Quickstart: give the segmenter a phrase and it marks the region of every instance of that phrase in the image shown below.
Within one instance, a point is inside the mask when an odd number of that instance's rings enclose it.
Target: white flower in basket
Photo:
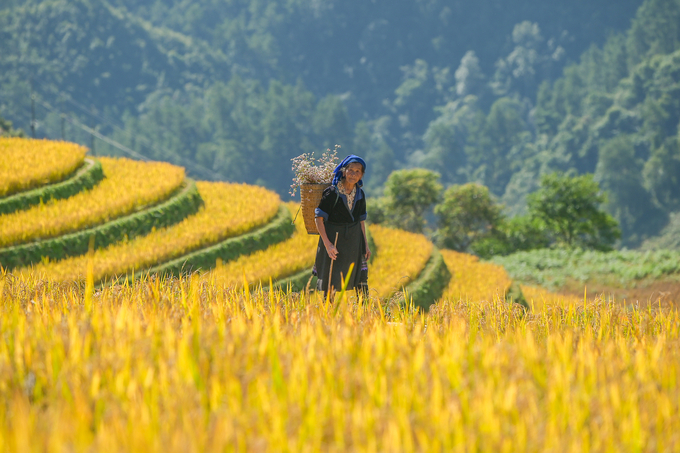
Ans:
[[[290,191],[291,196],[294,196],[298,188],[300,189],[301,201],[301,209],[303,214],[303,218],[308,234],[318,234],[314,220],[315,214],[315,210],[319,203],[324,189],[330,185],[333,178],[333,172],[338,163],[337,150],[341,147],[336,144],[334,150],[328,149],[321,157],[318,161],[314,158],[314,153],[304,153],[297,157],[292,159],[293,164],[292,168],[295,175]]]

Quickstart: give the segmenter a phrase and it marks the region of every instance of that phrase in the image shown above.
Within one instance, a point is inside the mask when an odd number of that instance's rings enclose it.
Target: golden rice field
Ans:
[[[577,297],[570,295],[566,295],[553,293],[543,288],[534,286],[521,285],[522,292],[529,305],[534,312],[545,310],[547,307],[562,306],[562,307],[583,305],[584,301],[584,297]]]
[[[504,268],[493,263],[481,262],[478,257],[468,254],[445,249],[441,251],[445,262],[453,277],[444,292],[443,298],[450,300],[491,301],[495,298],[503,299],[512,282]]]
[[[104,289],[94,294],[77,285],[18,281],[8,276],[0,280],[0,399],[0,450],[18,452],[241,452],[279,451],[284,452],[414,452],[418,451],[541,452],[655,452],[680,450],[680,318],[677,310],[626,310],[616,305],[593,301],[577,306],[551,307],[539,314],[524,314],[520,308],[493,300],[485,304],[464,300],[442,302],[425,315],[404,310],[383,311],[378,305],[327,304],[316,297],[224,289],[197,276],[181,280],[158,280]]]
[[[75,143],[19,138],[0,137],[0,198],[19,192],[62,180],[82,165],[87,149]]]
[[[270,280],[282,279],[313,267],[319,235],[307,235],[301,216],[296,220],[296,231],[291,238],[268,248],[220,265],[208,273],[206,277],[212,283],[228,287],[242,287],[245,280],[250,285],[267,285]],[[369,287],[372,293],[381,298],[385,298],[400,290],[418,276],[428,260],[432,251],[432,245],[424,236],[372,224],[370,228],[377,250],[377,254],[369,266]],[[290,210],[296,213],[298,205],[293,203],[287,203]]]
[[[141,162],[127,159],[99,158],[106,178],[92,189],[63,200],[54,200],[26,210],[0,216],[0,248],[35,240],[49,238],[91,227],[130,213],[166,198],[184,182],[185,176],[183,168],[161,162]]]
[[[148,235],[97,250],[92,257],[87,255],[74,257],[54,262],[42,263],[17,271],[24,276],[31,274],[38,275],[51,280],[62,281],[81,279],[86,275],[88,263],[92,265],[94,280],[97,282],[105,278],[129,273],[165,262],[231,237],[236,236],[263,225],[270,221],[277,214],[280,198],[276,194],[261,187],[243,184],[198,182],[197,186],[205,205],[195,214],[172,226],[154,231]]]
[[[312,268],[318,236],[307,235],[300,217],[290,240],[221,265],[210,272],[176,279],[151,278],[95,289],[94,283],[102,278],[157,264],[263,225],[276,216],[279,196],[258,187],[221,183],[197,183],[206,206],[177,225],[82,256],[0,275],[0,451],[15,452],[458,452],[680,452],[680,314],[675,306],[639,309],[596,298],[559,296],[538,288],[521,286],[531,310],[503,301],[511,282],[503,268],[462,253],[441,250],[453,277],[441,300],[425,314],[384,300],[416,279],[432,254],[433,246],[424,236],[374,225],[370,228],[378,252],[369,267],[369,287],[378,297],[363,305],[341,294],[331,304],[319,294],[250,291],[243,282],[262,285]],[[77,230],[129,213],[167,197],[184,182],[184,169],[172,166],[102,158],[106,178],[89,192],[0,218],[0,247]]]
[[[385,298],[396,292],[401,290],[417,277],[429,259],[433,250],[433,245],[425,236],[378,225],[371,225],[370,230],[377,249],[377,253],[369,268],[369,287],[372,294],[376,291],[378,298]]]
[[[270,278],[274,280],[288,277],[307,269],[311,270],[313,266],[319,235],[307,235],[302,216],[298,216],[295,223],[296,230],[292,237],[285,241],[272,245],[266,249],[242,256],[235,260],[220,265],[205,275],[206,279],[215,284],[227,287],[241,288],[245,280],[249,285],[268,284]],[[294,203],[285,203],[293,214],[297,211],[299,205]]]
[[[483,304],[505,300],[505,296],[509,289],[512,281],[503,267],[493,263],[480,261],[478,257],[468,254],[445,249],[441,252],[447,266],[452,274],[452,278],[442,296],[443,300]],[[553,293],[543,288],[531,286],[520,285],[524,297],[534,313],[543,311],[551,307],[568,306],[576,306],[584,302],[583,298]]]

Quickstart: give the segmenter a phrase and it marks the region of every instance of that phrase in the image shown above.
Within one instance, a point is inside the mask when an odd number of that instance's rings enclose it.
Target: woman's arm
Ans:
[[[326,232],[325,227],[324,219],[321,217],[315,217],[315,223],[318,231],[323,242],[329,257],[333,260],[337,259],[338,251],[334,244],[330,242]],[[362,223],[362,229],[363,227],[363,221]]]
[[[370,260],[371,253],[367,239],[365,225],[365,221],[361,221],[361,227],[364,238],[365,245],[366,247],[365,251],[366,261]]]

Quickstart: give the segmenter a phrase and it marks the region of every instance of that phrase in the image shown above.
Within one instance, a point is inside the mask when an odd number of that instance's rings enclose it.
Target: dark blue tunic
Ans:
[[[366,220],[366,202],[365,195],[362,189],[358,186],[352,210],[348,207],[346,195],[339,193],[337,186],[331,186],[324,190],[321,201],[315,212],[317,217],[323,217],[327,235],[331,243],[335,243],[337,234],[337,243],[338,255],[333,265],[333,273],[330,280],[333,287],[339,291],[342,287],[342,278],[347,278],[350,266],[354,264],[347,289],[367,290],[367,268],[362,270],[366,247],[364,235],[361,226],[361,221]],[[315,263],[315,272],[320,281],[316,284],[320,290],[327,292],[331,260],[320,237],[318,244]]]

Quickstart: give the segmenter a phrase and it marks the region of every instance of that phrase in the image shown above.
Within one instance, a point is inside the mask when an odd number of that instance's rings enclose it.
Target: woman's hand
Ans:
[[[337,258],[338,252],[337,248],[331,243],[326,233],[324,221],[322,217],[315,217],[315,222],[316,226],[328,255],[333,261]],[[337,242],[337,235],[336,240]]]
[[[329,241],[324,243],[328,256],[333,260],[337,259],[338,254],[338,251],[336,247]]]
[[[371,252],[367,244],[365,252],[365,257],[366,261],[369,261],[371,256]]]

